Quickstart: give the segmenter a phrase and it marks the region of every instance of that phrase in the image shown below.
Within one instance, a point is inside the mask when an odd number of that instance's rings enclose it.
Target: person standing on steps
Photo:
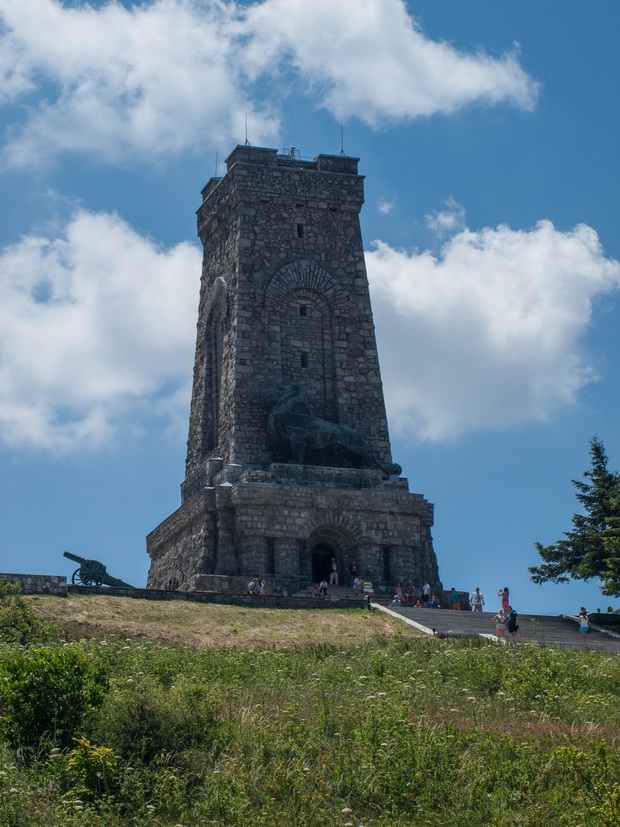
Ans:
[[[339,581],[338,580],[338,568],[336,560],[333,557],[331,560],[330,566],[329,585],[338,585]]]
[[[353,586],[358,574],[358,568],[356,560],[352,560],[349,566],[349,571],[351,579],[351,584],[353,588]]]
[[[428,608],[428,606],[431,594],[431,588],[426,579],[423,584],[422,591],[422,603],[423,607]]]
[[[492,619],[495,624],[496,631],[496,635],[498,640],[505,641],[506,626],[506,617],[504,609],[500,608],[497,613]]]
[[[589,631],[590,623],[587,610],[583,607],[580,607],[580,611],[578,617],[579,626],[583,644],[584,648],[588,648],[587,640],[587,636]]]
[[[517,643],[519,627],[519,617],[517,612],[510,606],[509,606],[506,620],[507,630],[510,636],[506,638],[508,643],[511,645],[515,645]]]
[[[461,607],[460,601],[460,597],[455,587],[452,587],[450,598],[450,601],[452,610],[460,611]]]
[[[508,609],[510,604],[509,594],[509,590],[507,586],[502,589],[498,589],[498,594],[501,598],[501,606],[505,613]]]
[[[482,612],[485,603],[483,595],[480,591],[479,587],[476,587],[470,598],[470,602],[473,612]]]

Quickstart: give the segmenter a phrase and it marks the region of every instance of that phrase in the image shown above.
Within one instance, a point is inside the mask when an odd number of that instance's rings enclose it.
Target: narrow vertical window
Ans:
[[[390,546],[381,546],[382,553],[383,571],[383,579],[388,580],[392,579],[391,568],[391,561]]]
[[[303,304],[299,306],[299,315],[305,317],[308,315],[307,312],[307,305]]]
[[[307,368],[308,366],[308,353],[306,352],[301,352],[301,367],[303,368]]]
[[[271,538],[267,538],[267,575],[275,575],[275,553],[274,540]]]
[[[297,238],[302,239],[300,238],[304,238],[304,225],[300,223],[299,222],[296,226],[297,234]]]

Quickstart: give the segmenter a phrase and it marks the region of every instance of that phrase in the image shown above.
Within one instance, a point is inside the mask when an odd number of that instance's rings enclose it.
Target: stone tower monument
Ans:
[[[151,562],[148,587],[241,592],[252,577],[264,577],[271,593],[290,594],[326,576],[335,558],[342,583],[348,583],[351,562],[378,590],[391,589],[396,579],[428,580],[434,587],[441,588],[431,536],[433,508],[421,495],[413,494],[392,461],[359,221],[364,179],[357,173],[358,158],[321,155],[310,161],[272,149],[238,146],[227,159],[227,173],[206,183],[198,216],[198,233],[204,249],[186,469],[181,506],[146,538]]]

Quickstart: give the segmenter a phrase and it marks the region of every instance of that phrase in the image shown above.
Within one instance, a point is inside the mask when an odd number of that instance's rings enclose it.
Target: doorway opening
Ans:
[[[317,583],[324,579],[329,581],[330,567],[331,559],[336,557],[336,551],[332,545],[320,542],[314,545],[312,551],[312,582]]]

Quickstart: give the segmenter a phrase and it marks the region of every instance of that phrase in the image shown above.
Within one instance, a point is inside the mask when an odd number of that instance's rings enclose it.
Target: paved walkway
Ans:
[[[427,634],[447,635],[454,634],[489,637],[495,639],[495,626],[492,620],[495,612],[457,612],[450,610],[417,609],[401,607],[387,607],[373,602],[375,608],[400,618]],[[520,615],[519,643],[524,641],[570,648],[582,648],[581,637],[576,619],[560,616],[533,615],[525,613]],[[588,636],[588,648],[620,654],[620,636],[610,634],[593,629]]]

